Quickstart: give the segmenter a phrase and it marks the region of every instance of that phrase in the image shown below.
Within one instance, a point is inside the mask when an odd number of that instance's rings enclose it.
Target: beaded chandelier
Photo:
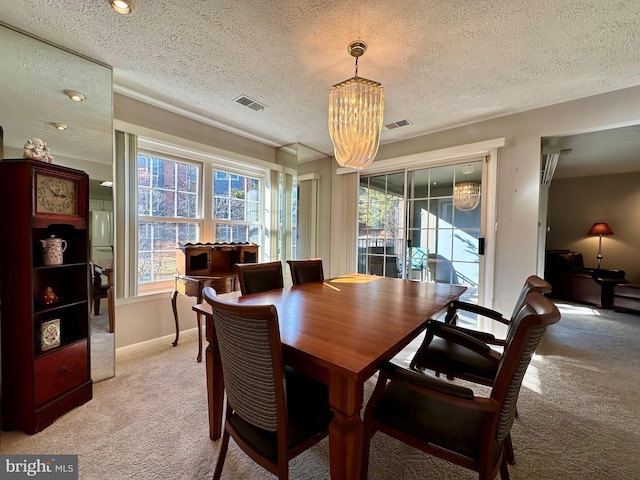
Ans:
[[[355,59],[355,76],[333,86],[329,95],[329,108],[328,123],[329,131],[334,147],[335,158],[341,166],[359,169],[366,167],[373,161],[378,150],[380,139],[380,134],[383,124],[384,96],[384,90],[380,83],[358,77],[358,58],[364,54],[367,47],[365,42],[355,41],[348,46],[348,51]]]

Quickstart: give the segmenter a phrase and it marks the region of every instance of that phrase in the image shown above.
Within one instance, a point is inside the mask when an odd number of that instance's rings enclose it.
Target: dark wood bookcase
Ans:
[[[61,415],[92,398],[92,384],[90,371],[89,300],[88,175],[83,171],[26,159],[0,160],[0,222],[3,232],[0,236],[0,302],[1,416],[3,430],[19,429],[31,434],[38,432],[52,423]],[[53,236],[66,241],[62,264],[44,264],[42,240]],[[48,286],[57,297],[57,301],[46,304],[43,293]],[[54,324],[47,343],[43,341],[44,325]]]

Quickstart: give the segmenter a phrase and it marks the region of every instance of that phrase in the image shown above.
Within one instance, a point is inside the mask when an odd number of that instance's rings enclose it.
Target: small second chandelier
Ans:
[[[355,59],[355,76],[333,86],[329,95],[329,106],[328,123],[329,131],[334,147],[335,158],[341,166],[359,169],[366,167],[373,161],[378,150],[380,139],[380,134],[383,124],[384,102],[384,90],[380,83],[358,77],[358,58],[366,52],[367,44],[362,41],[354,41],[348,46],[348,51]]]
[[[481,184],[476,182],[461,182],[454,185],[454,205],[458,210],[465,211],[470,211],[475,209],[480,203],[481,189]]]

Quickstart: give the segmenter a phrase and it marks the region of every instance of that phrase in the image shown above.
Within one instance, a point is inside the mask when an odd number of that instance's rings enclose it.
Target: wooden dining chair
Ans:
[[[287,260],[290,269],[293,285],[297,285],[317,281],[324,281],[323,264],[321,258],[315,258],[313,259]]]
[[[235,268],[238,274],[240,284],[241,296],[284,287],[282,265],[280,261],[275,262],[255,263],[249,263],[235,264]]]
[[[433,376],[419,373],[387,362],[382,365],[377,384],[365,410],[363,424],[365,439],[363,446],[362,479],[367,477],[368,462],[371,436],[378,430],[420,450],[477,472],[480,480],[494,479],[499,471],[502,480],[509,480],[509,474],[505,451],[506,440],[509,436],[515,415],[516,402],[525,372],[547,326],[559,321],[560,313],[554,304],[538,292],[531,292],[526,296],[524,304],[513,319],[491,392],[487,397],[477,397],[472,389],[450,383]]]
[[[447,314],[446,323],[457,325],[459,311],[464,311],[494,320],[507,325],[509,324],[510,318],[514,316],[522,305],[527,294],[533,291],[539,292],[543,294],[547,294],[551,292],[552,286],[549,282],[535,275],[530,275],[525,281],[509,318],[505,318],[503,314],[497,311],[475,304],[458,300],[452,302],[453,309],[450,309]],[[491,336],[491,334],[480,332],[481,338],[488,340],[493,339],[491,343],[504,345],[504,341]]]
[[[90,264],[91,272],[92,297],[93,305],[93,311],[95,316],[100,315],[100,304],[102,298],[108,298],[108,294],[109,286],[102,284],[102,273],[98,270],[94,264]]]
[[[422,372],[432,371],[438,376],[445,374],[449,379],[458,378],[492,387],[495,381],[501,356],[491,345],[505,346],[506,340],[497,338],[491,333],[464,328],[457,325],[430,320],[427,324],[424,340],[411,361],[410,368]],[[528,294],[534,291],[543,294],[551,292],[551,285],[540,277],[532,275],[525,282],[510,319],[504,318],[501,313],[476,305],[458,301],[453,302],[456,309],[474,312],[507,325],[507,337],[516,316],[524,304]],[[506,443],[507,459],[512,465],[515,461],[510,435]]]
[[[445,372],[450,378],[456,377],[486,385],[492,386],[497,370],[497,364],[500,357],[499,352],[491,349],[490,345],[505,346],[505,340],[497,338],[491,333],[461,327],[456,324],[430,320],[427,327],[424,340],[411,361],[410,368],[421,371],[432,370],[438,375]],[[456,311],[461,310],[470,311],[507,325],[507,335],[511,326],[512,320],[522,307],[528,294],[535,291],[544,294],[551,292],[551,285],[539,277],[533,275],[527,278],[516,303],[510,319],[505,319],[501,313],[478,305],[457,301],[452,303]]]
[[[242,305],[226,302],[218,298],[213,287],[205,287],[202,292],[205,299],[212,307],[214,328],[221,359],[223,380],[227,397],[224,429],[213,480],[220,479],[228,448],[229,438],[232,437],[239,447],[258,464],[283,480],[288,479],[288,464],[290,460],[315,444],[328,435],[328,426],[333,414],[329,407],[328,387],[284,365],[277,311],[275,305]]]

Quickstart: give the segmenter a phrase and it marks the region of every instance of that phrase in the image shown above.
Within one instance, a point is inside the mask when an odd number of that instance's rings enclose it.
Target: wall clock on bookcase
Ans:
[[[34,168],[34,186],[33,190],[34,194],[34,215],[51,215],[81,218],[81,200],[79,193],[85,191],[85,185],[81,185],[84,179],[81,177],[66,174],[63,172],[55,172]]]

